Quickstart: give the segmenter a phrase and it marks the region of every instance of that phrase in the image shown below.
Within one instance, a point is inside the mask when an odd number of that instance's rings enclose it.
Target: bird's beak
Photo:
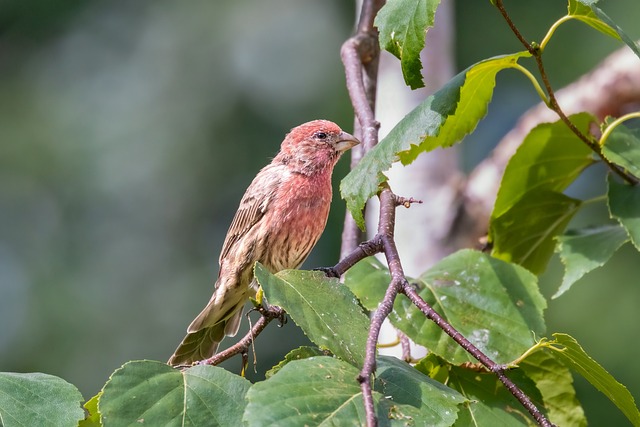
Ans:
[[[352,135],[344,131],[340,133],[338,141],[335,145],[335,149],[340,153],[344,152],[357,145],[360,144],[360,141]]]

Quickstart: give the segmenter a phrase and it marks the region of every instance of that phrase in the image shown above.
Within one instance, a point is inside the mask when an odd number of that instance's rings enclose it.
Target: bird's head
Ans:
[[[290,164],[297,164],[302,168],[301,173],[312,173],[317,170],[324,169],[328,167],[332,169],[342,153],[360,143],[358,139],[343,130],[335,123],[325,120],[314,120],[293,128],[284,140],[277,158]]]

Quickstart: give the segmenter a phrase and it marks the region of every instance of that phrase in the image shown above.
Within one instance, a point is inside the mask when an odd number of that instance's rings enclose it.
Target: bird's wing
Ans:
[[[272,163],[261,170],[246,191],[241,201],[238,209],[233,219],[226,236],[219,258],[220,264],[226,258],[234,244],[262,219],[267,211],[277,189],[280,185],[282,181],[282,173],[274,173],[276,168],[281,168],[283,165],[276,165]]]

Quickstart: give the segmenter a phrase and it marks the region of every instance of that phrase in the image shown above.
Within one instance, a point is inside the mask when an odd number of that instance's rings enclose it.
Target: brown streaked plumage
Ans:
[[[285,137],[279,152],[272,161],[259,172],[246,191],[225,238],[219,260],[220,268],[214,292],[208,304],[188,327],[186,336],[167,363],[173,366],[183,366],[212,357],[224,335],[233,336],[238,330],[244,305],[249,297],[255,296],[257,286],[253,278],[253,265],[257,260],[274,273],[284,269],[298,268],[304,261],[324,230],[328,216],[332,193],[331,178],[334,167],[342,153],[360,142],[355,137],[343,131],[334,123],[324,120],[315,120],[296,127]]]

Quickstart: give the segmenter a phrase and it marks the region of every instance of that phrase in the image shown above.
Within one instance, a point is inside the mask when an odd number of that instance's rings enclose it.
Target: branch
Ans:
[[[377,252],[384,253],[392,277],[384,297],[373,314],[367,340],[364,364],[358,378],[363,394],[367,423],[369,427],[377,425],[372,392],[372,378],[376,368],[376,359],[377,345],[382,324],[392,311],[395,300],[399,293],[403,293],[431,320],[490,371],[497,375],[499,379],[512,394],[528,411],[539,425],[547,427],[553,426],[523,391],[505,375],[505,366],[496,363],[468,340],[441,316],[425,301],[418,294],[406,278],[394,240],[395,214],[397,206],[408,206],[417,201],[396,196],[387,185],[379,194],[380,204],[380,216],[377,235],[372,239],[363,243],[335,266],[325,270],[328,274],[338,277],[360,260]]]
[[[255,339],[266,327],[273,319],[279,319],[281,323],[284,323],[285,312],[282,308],[275,306],[265,307],[261,306],[256,309],[261,315],[261,316],[246,335],[242,339],[232,346],[214,355],[210,358],[199,362],[200,365],[210,365],[215,366],[232,357],[238,354],[246,355],[251,345]],[[243,362],[243,371],[245,366]]]
[[[362,141],[361,145],[354,147],[351,151],[351,170],[355,167],[364,154],[377,144],[379,123],[375,119],[375,98],[377,87],[377,78],[379,58],[378,32],[373,26],[375,16],[384,3],[384,0],[364,0],[362,6],[356,34],[343,43],[341,50],[341,57],[345,70],[346,84],[357,120],[354,125],[354,135]],[[349,253],[353,251],[363,236],[349,213],[346,212],[342,237],[341,259]]]

